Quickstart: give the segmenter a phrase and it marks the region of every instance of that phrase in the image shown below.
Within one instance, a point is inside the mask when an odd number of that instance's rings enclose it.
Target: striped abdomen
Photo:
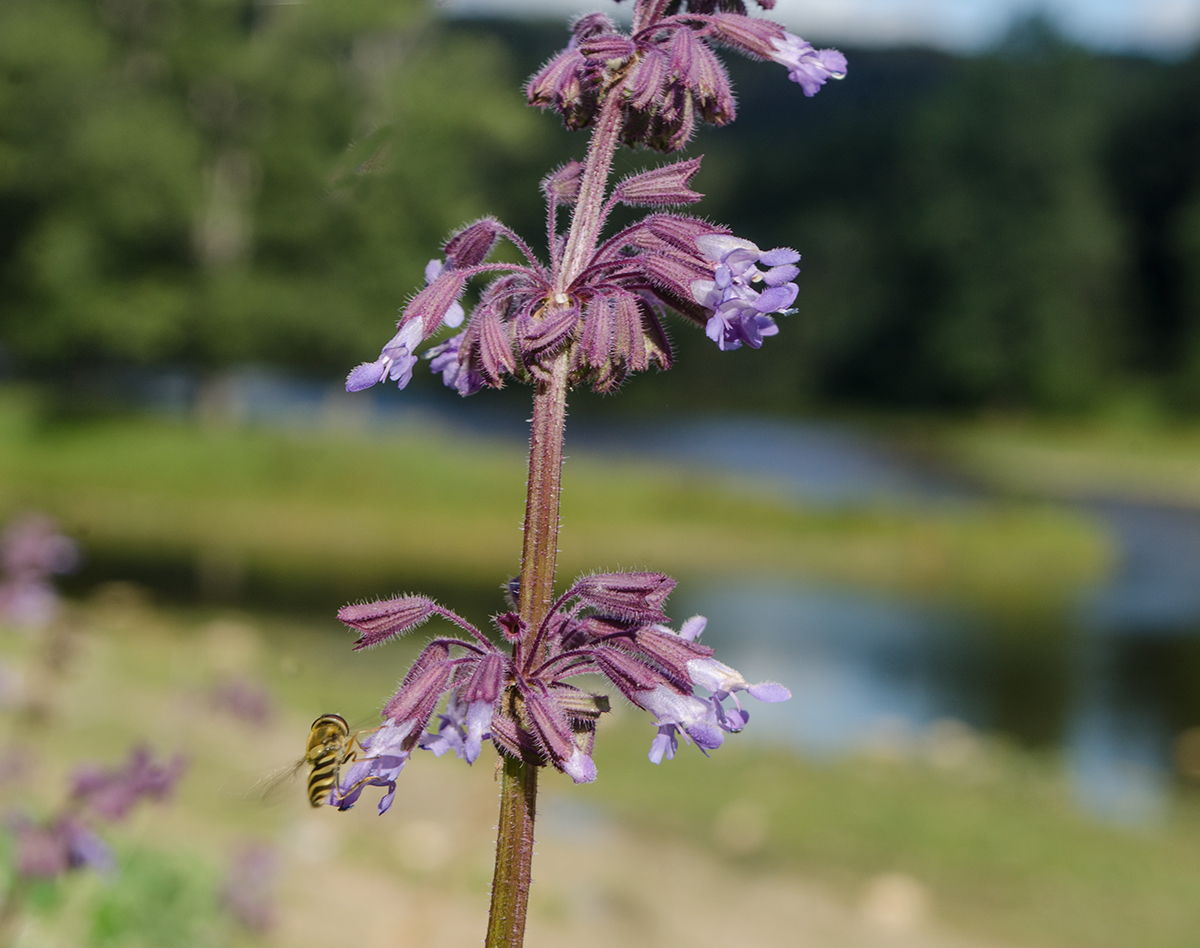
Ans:
[[[308,741],[306,759],[311,768],[308,780],[308,792],[310,803],[314,808],[325,804],[338,784],[341,766],[352,756],[349,727],[343,718],[336,714],[324,714],[314,721]]]

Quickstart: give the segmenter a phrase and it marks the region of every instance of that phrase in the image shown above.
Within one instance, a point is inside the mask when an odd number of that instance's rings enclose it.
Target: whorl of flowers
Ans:
[[[717,224],[663,209],[696,203],[703,196],[689,186],[701,159],[680,161],[627,177],[606,190],[607,159],[591,190],[584,192],[587,165],[571,161],[541,183],[547,206],[549,260],[540,260],[520,237],[493,217],[480,220],[455,233],[425,270],[426,284],[403,310],[396,332],[375,361],[358,365],[347,377],[346,390],[358,391],[388,380],[403,388],[411,379],[419,346],[444,327],[464,329],[425,353],[446,385],[465,395],[512,380],[531,382],[545,377],[546,367],[565,350],[570,353],[570,385],[589,384],[597,391],[613,391],[630,372],[669,368],[673,357],[662,320],[668,310],[703,328],[722,350],[757,345],[778,331],[773,316],[788,313],[796,297],[799,253],[786,248],[764,251]],[[569,44],[526,85],[530,104],[558,111],[570,128],[594,127],[606,108],[611,133],[629,143],[672,153],[688,142],[699,120],[723,126],[737,114],[729,79],[711,44],[780,63],[810,97],[827,79],[845,76],[846,60],[837,50],[817,50],[776,23],[747,16],[742,0],[644,0],[638,3],[631,32],[625,34],[600,13],[576,21]],[[605,239],[599,239],[605,222],[617,204],[653,209],[647,216]],[[560,206],[573,207],[574,222],[586,221],[588,237],[570,250],[555,216]],[[520,264],[486,262],[501,239],[511,242],[524,259]],[[471,280],[487,277],[469,317],[460,302]]]
[[[840,79],[846,75],[846,58],[834,49],[817,50],[773,21],[748,17],[740,0],[730,3],[700,2],[687,4],[687,12],[679,13],[680,4],[639,4],[631,33],[622,33],[604,14],[590,14],[574,22],[570,43],[527,82],[526,93],[529,104],[560,112],[567,127],[580,130],[594,123],[605,95],[619,94],[623,108],[622,139],[631,146],[641,144],[666,153],[681,149],[691,138],[699,121],[722,127],[736,119],[736,106],[728,74],[712,49],[712,44],[724,45],[752,58],[772,60],[788,67],[790,77],[811,97],[828,78]],[[775,4],[760,3],[767,10]]]
[[[592,756],[597,721],[609,708],[609,697],[581,689],[570,681],[581,674],[600,674],[624,699],[654,715],[658,730],[649,755],[655,764],[674,756],[680,735],[706,752],[721,745],[725,733],[740,731],[750,718],[736,696],[742,690],[764,702],[789,699],[789,690],[776,683],[749,684],[738,672],[713,658],[713,650],[696,641],[705,625],[703,617],[692,617],[677,632],[668,627],[663,607],[675,581],[660,572],[625,572],[582,576],[560,598],[537,629],[528,629],[514,612],[494,617],[495,628],[512,649],[501,649],[471,623],[422,596],[409,596],[341,609],[338,618],[361,635],[355,648],[372,646],[408,632],[430,615],[442,615],[468,634],[464,637],[438,637],[428,643],[383,711],[384,724],[361,740],[365,754],[345,771],[327,803],[347,810],[368,785],[386,788],[378,809],[384,813],[394,798],[397,776],[418,746],[439,756],[450,751],[471,764],[489,739],[501,753],[550,765],[582,784],[597,776]]]

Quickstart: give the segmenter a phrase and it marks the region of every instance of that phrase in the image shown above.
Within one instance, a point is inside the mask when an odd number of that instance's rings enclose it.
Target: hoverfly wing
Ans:
[[[307,762],[303,756],[293,762],[276,768],[262,775],[239,795],[243,798],[271,802],[275,802],[281,799],[292,784],[296,782]]]

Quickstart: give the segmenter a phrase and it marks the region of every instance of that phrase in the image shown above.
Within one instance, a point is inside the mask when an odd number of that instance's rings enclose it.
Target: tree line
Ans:
[[[583,139],[523,106],[519,83],[567,37],[562,24],[436,19],[420,3],[364,0],[278,5],[232,0],[7,0],[0,15],[0,344],[14,371],[35,375],[134,363],[187,365],[202,371],[251,360],[332,376],[375,354],[441,238],[460,223],[493,212],[534,239],[542,232],[535,182],[553,164],[579,155]],[[694,185],[708,196],[697,210],[765,246],[790,245],[803,253],[798,309],[760,352],[721,353],[691,327],[675,326],[676,368],[664,378],[631,382],[630,405],[695,405],[794,410],[840,405],[1090,412],[1136,402],[1184,413],[1200,408],[1200,55],[1174,62],[1092,53],[1067,43],[1042,22],[1030,19],[983,55],[959,56],[919,49],[850,50],[850,76],[805,100],[775,67],[728,57],[742,114],[732,127],[702,132],[688,151],[706,158]],[[660,160],[645,152],[625,159],[631,169]]]

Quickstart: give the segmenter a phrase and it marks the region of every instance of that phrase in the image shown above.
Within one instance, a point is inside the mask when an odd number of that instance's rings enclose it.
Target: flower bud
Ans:
[[[662,607],[677,581],[661,572],[625,572],[620,573],[603,573],[580,577],[568,593],[587,605],[613,615],[639,620],[657,622],[665,619]]]
[[[440,326],[447,312],[463,292],[467,278],[456,270],[444,269],[436,279],[421,290],[405,307],[400,323],[403,328],[420,319],[422,335],[427,337],[433,334]]]
[[[688,185],[700,168],[700,158],[670,164],[623,179],[614,190],[614,199],[633,206],[652,206],[675,205],[694,203],[702,199],[704,195],[690,189]]]
[[[550,201],[557,205],[572,205],[577,201],[585,165],[578,161],[570,161],[543,178],[540,185],[543,192]]]
[[[496,219],[488,217],[476,222],[464,228],[454,235],[443,247],[448,259],[455,267],[462,268],[475,266],[483,262],[490,253],[503,230],[502,226]]]
[[[347,605],[338,610],[338,619],[361,635],[352,647],[356,650],[372,647],[394,637],[410,631],[428,619],[436,611],[436,603],[428,598],[419,596],[407,596],[364,604]]]

